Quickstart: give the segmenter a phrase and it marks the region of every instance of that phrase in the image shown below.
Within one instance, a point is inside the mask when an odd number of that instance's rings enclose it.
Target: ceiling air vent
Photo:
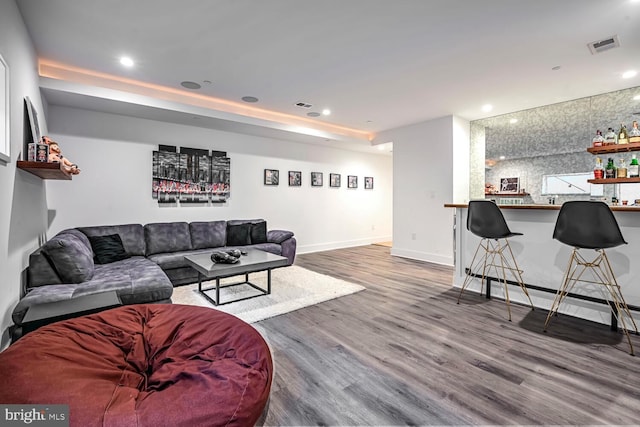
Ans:
[[[593,55],[600,53],[613,48],[616,48],[620,46],[618,38],[619,36],[615,35],[608,38],[598,41],[588,43],[588,47]]]
[[[307,109],[312,107],[312,104],[307,103],[303,102],[296,102],[295,105],[302,108],[306,108]]]

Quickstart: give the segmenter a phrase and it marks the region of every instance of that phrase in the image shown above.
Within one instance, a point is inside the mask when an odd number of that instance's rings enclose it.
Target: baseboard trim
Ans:
[[[453,255],[448,257],[436,254],[428,253],[424,252],[405,249],[394,248],[391,249],[391,255],[406,258],[422,261],[438,264],[449,266],[453,266],[454,264]]]
[[[332,242],[310,245],[306,245],[298,246],[296,252],[299,254],[311,253],[339,249],[368,245],[383,241],[390,241],[392,236],[377,236],[362,239],[358,239],[346,241]]]

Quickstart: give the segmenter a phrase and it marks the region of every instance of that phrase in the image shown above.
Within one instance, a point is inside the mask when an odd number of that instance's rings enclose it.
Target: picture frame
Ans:
[[[300,171],[289,171],[288,174],[289,182],[289,186],[301,186],[302,184],[302,172]]]
[[[364,189],[373,189],[374,187],[374,178],[372,177],[365,177],[364,180]]]
[[[38,119],[37,112],[30,99],[27,95],[25,99],[31,132],[32,139],[31,143],[40,143],[41,139],[40,129]]]
[[[7,163],[10,162],[11,156],[10,125],[10,97],[9,66],[1,54],[0,57],[0,160]]]
[[[518,177],[514,177],[510,178],[500,178],[500,186],[499,193],[511,193],[515,194],[519,193],[520,189],[520,183]]]
[[[358,176],[348,175],[348,188],[353,189],[358,188]]]
[[[330,181],[329,183],[330,187],[337,188],[339,188],[341,185],[341,175],[339,174],[334,173],[330,173]]]
[[[272,186],[276,186],[279,185],[279,170],[271,169],[264,169],[264,185]]]
[[[311,172],[311,186],[314,187],[322,187],[323,185],[323,173],[321,172]]]

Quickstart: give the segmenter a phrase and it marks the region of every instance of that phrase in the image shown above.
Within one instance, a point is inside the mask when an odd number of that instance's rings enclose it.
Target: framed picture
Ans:
[[[356,176],[349,175],[348,178],[348,188],[357,188],[358,186],[358,177]]]
[[[364,188],[367,189],[373,189],[374,182],[374,178],[372,177],[365,177],[364,180]]]
[[[37,112],[34,107],[29,97],[26,95],[25,99],[29,120],[31,132],[32,140],[29,142],[35,143],[39,143],[41,140],[40,129],[38,121]]]
[[[279,185],[279,170],[269,169],[265,169],[264,172],[264,185],[272,185],[276,186]]]
[[[323,186],[323,173],[321,172],[311,172],[311,186],[315,187],[319,187]]]
[[[341,186],[341,176],[340,174],[330,173],[330,187],[336,187],[336,188]]]
[[[301,186],[302,176],[302,172],[300,171],[289,171],[289,186]]]
[[[500,186],[499,193],[519,193],[520,188],[519,185],[519,178],[500,178]]]
[[[9,69],[7,64],[1,54],[0,56],[0,160],[6,162],[10,162],[10,149],[11,145],[10,136],[10,120],[9,73]]]

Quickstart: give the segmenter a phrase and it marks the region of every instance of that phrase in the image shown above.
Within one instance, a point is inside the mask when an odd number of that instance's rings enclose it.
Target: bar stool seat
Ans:
[[[509,228],[500,209],[494,202],[487,200],[471,200],[468,205],[467,228],[470,232],[480,237],[481,240],[475,252],[458,297],[458,304],[463,293],[473,278],[479,275],[482,268],[481,279],[481,294],[484,288],[484,281],[493,269],[496,278],[500,278],[503,282],[509,322],[511,320],[511,313],[507,279],[507,270],[517,282],[528,299],[532,309],[534,307],[522,278],[522,271],[518,266],[509,243],[509,238],[523,235],[522,233],[512,232]],[[479,252],[481,256],[476,263]]]
[[[559,308],[567,295],[577,283],[587,283],[599,285],[606,290],[605,297],[611,306],[615,317],[621,325],[628,340],[631,355],[635,354],[627,325],[628,319],[638,334],[638,329],[621,292],[607,256],[605,250],[626,244],[614,215],[608,205],[602,202],[582,201],[571,201],[563,204],[557,218],[553,238],[573,248],[567,268],[543,327],[545,332],[553,315],[557,315]],[[596,250],[595,258],[589,261],[579,252],[581,249]],[[583,276],[587,271],[591,271],[591,276]]]

